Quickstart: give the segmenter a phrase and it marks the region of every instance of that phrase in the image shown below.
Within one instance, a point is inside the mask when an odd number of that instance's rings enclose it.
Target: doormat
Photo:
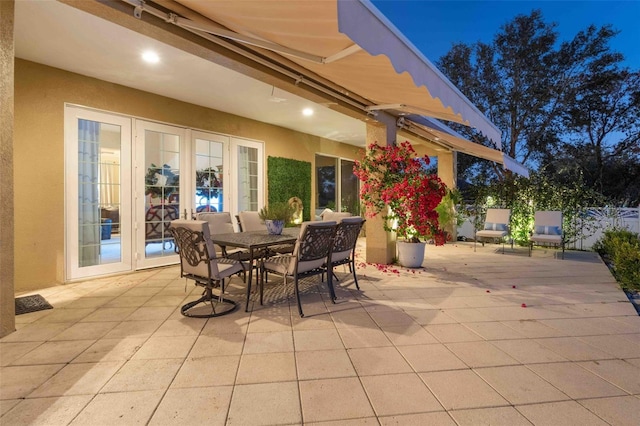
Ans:
[[[15,314],[19,315],[42,310],[53,309],[53,306],[48,303],[45,298],[38,294],[28,296],[16,298],[15,301]]]

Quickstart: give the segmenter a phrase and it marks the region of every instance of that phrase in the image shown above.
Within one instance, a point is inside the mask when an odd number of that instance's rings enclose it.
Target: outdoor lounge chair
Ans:
[[[204,221],[179,219],[171,222],[169,229],[177,246],[180,257],[181,277],[194,280],[196,285],[204,288],[204,292],[202,297],[186,304],[181,307],[181,312],[183,316],[204,318],[219,316],[232,312],[238,306],[235,301],[224,298],[225,284],[225,279],[244,270],[244,265],[239,261],[217,257],[210,237],[208,223]],[[219,296],[215,297],[212,290],[217,287],[219,288]],[[205,309],[199,304],[210,305],[210,309]]]
[[[504,239],[510,232],[509,226],[511,213],[510,209],[487,209],[484,225],[482,229],[476,231],[474,241],[474,252],[479,238],[483,246],[485,239],[502,240],[503,244],[503,248],[502,252],[504,253]]]
[[[529,239],[529,256],[531,256],[533,247],[534,244],[543,245],[553,244],[555,246],[561,246],[562,250],[562,259],[564,259],[564,241],[562,229],[562,211],[536,211],[534,217],[534,229]]]
[[[335,304],[335,295],[332,284],[333,275],[331,271],[329,261],[337,228],[336,222],[324,222],[311,221],[302,223],[300,233],[292,254],[284,254],[266,258],[261,265],[260,288],[260,301],[262,305],[265,273],[270,272],[283,276],[283,283],[286,291],[288,277],[293,278],[295,295],[300,316],[304,317],[299,294],[299,280],[312,275],[323,275],[327,272],[327,281],[331,299]]]

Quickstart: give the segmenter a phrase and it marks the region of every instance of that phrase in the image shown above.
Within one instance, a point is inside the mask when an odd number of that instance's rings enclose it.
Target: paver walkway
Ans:
[[[210,425],[294,424],[539,425],[639,425],[640,404],[640,318],[599,258],[594,253],[568,252],[562,261],[554,250],[536,248],[531,259],[523,247],[500,254],[500,247],[460,243],[439,247],[428,246],[423,270],[382,271],[371,265],[359,269],[361,291],[357,291],[348,273],[339,268],[338,304],[330,304],[326,287],[313,278],[305,281],[303,302],[306,318],[298,318],[294,298],[283,298],[282,285],[273,281],[264,306],[255,304],[250,314],[241,309],[228,316],[208,320],[181,317],[179,307],[200,293],[180,278],[177,266],[40,290],[56,309],[17,316],[18,331],[0,340],[0,424],[7,425],[205,424]],[[242,301],[244,287],[239,279],[232,280],[232,296]]]

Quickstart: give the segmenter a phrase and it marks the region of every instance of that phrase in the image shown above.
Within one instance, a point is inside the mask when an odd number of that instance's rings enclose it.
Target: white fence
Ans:
[[[594,243],[600,239],[605,231],[612,228],[623,228],[636,233],[640,233],[640,207],[636,208],[587,208],[582,216],[577,218],[573,221],[575,234],[578,236],[576,241],[569,244],[567,247],[582,250],[590,250]],[[468,218],[458,229],[458,235],[466,238],[473,239],[474,237],[473,218]]]

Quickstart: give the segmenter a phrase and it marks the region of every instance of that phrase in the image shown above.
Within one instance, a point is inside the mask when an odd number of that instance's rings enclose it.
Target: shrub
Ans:
[[[594,244],[593,249],[608,260],[612,265],[612,271],[616,279],[624,290],[640,290],[640,240],[638,234],[622,229],[612,229],[606,231],[601,239]]]

